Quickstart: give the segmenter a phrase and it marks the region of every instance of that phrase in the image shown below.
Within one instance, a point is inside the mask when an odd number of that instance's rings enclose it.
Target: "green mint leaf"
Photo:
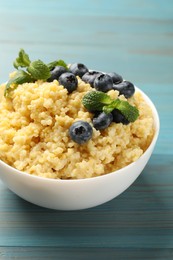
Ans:
[[[33,82],[33,80],[31,76],[31,75],[24,71],[20,70],[15,74],[15,76],[8,81],[5,88],[4,95],[5,97],[9,97],[10,92],[14,90],[18,85],[18,84],[22,84],[28,82]]]
[[[139,114],[139,113],[138,109],[134,106],[130,105],[127,101],[121,101],[117,106],[116,108],[124,115],[129,122],[133,122],[138,118]]]
[[[116,107],[117,109],[117,107],[121,101],[119,100],[121,99],[116,99],[112,101],[109,105],[105,105],[103,108],[103,111],[108,114],[109,113],[111,113]]]
[[[102,111],[103,107],[106,105],[107,105],[111,104],[112,100],[106,93],[99,91],[93,91],[89,92],[83,97],[82,102],[84,106],[87,110],[91,112],[96,111]]]
[[[40,80],[38,79],[46,80],[51,76],[50,71],[47,65],[40,60],[36,60],[38,61],[31,62],[28,68],[27,69],[27,70],[35,80]]]
[[[139,114],[139,112],[137,108],[136,107],[129,104],[128,101],[124,101],[119,99],[114,100],[111,104],[107,105],[109,106],[105,106],[104,105],[103,110],[105,113],[109,113],[113,111],[114,109],[118,109],[125,117],[129,122],[133,122],[138,118]]]
[[[58,61],[54,61],[48,64],[47,65],[49,69],[50,70],[51,70],[56,66],[61,66],[68,70],[68,67],[66,63],[62,60],[56,60]]]
[[[27,55],[23,49],[22,48],[19,52],[18,56],[14,62],[13,63],[14,67],[17,69],[20,67],[28,67],[31,61],[30,60],[28,54]]]

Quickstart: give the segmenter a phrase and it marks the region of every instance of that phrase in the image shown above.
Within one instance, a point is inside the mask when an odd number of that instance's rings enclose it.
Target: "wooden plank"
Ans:
[[[44,247],[5,247],[0,247],[0,256],[1,260],[8,259],[19,259],[26,260],[35,259],[40,260],[44,259],[55,260],[53,259],[69,260],[73,259],[78,260],[98,259],[103,260],[107,259],[112,260],[118,259],[119,260],[144,260],[148,259],[153,260],[172,260],[173,256],[173,249],[151,249],[147,250],[139,249],[129,249],[123,248],[125,249],[117,248],[119,249],[112,248],[106,249],[108,248],[70,248]]]

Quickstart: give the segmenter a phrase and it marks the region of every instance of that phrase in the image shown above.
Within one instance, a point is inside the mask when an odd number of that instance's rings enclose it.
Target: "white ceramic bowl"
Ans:
[[[15,169],[1,161],[0,162],[0,178],[8,188],[22,198],[34,204],[48,208],[60,210],[76,210],[88,208],[96,206],[106,202],[116,197],[128,188],[140,174],[149,160],[154,148],[158,137],[160,125],[158,113],[152,101],[140,90],[137,87],[136,89],[141,92],[144,98],[152,110],[154,118],[155,132],[152,142],[149,147],[141,157],[135,162],[121,169],[102,176],[85,179],[73,180],[60,180],[43,178],[25,173]]]

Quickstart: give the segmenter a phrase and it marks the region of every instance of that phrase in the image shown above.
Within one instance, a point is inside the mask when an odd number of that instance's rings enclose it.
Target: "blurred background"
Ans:
[[[24,48],[29,53],[33,59],[38,58],[48,61],[61,58],[68,62],[72,62],[79,61],[85,63],[88,67],[108,71],[116,71],[121,74],[126,78],[134,82],[138,85],[149,83],[163,84],[166,82],[172,84],[173,82],[172,72],[173,64],[173,0],[111,0],[107,1],[101,0],[76,0],[72,1],[68,0],[42,0],[30,1],[14,0],[8,1],[0,0],[0,77],[1,81],[7,80],[8,74],[12,69],[12,62],[15,58],[20,48]]]

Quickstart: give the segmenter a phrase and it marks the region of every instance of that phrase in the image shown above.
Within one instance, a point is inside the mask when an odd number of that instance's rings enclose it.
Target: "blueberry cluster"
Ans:
[[[78,84],[76,76],[79,76],[84,82],[89,84],[98,91],[104,92],[108,92],[110,90],[118,90],[120,95],[124,95],[126,98],[130,98],[134,94],[135,90],[134,86],[131,82],[127,81],[123,81],[123,77],[114,72],[110,73],[103,73],[96,71],[89,71],[87,67],[83,64],[79,63],[75,63],[70,66],[68,70],[62,66],[57,66],[53,68],[50,72],[52,76],[47,80],[50,82],[56,79],[62,85],[67,89],[69,93],[77,89],[77,84]],[[92,123],[95,129],[102,130],[108,127],[112,122],[121,123],[126,125],[130,123],[119,110],[115,109],[110,113],[106,114],[105,112],[96,112],[93,116]],[[76,122],[71,126],[69,130],[69,134],[72,140],[79,144],[82,144],[88,141],[92,136],[93,130],[91,126],[88,122],[82,121],[81,120]]]
[[[96,71],[88,71],[82,76],[82,80],[86,83],[88,83],[94,88],[98,91],[107,92],[112,89],[114,90],[118,90],[119,91],[119,95],[123,95],[127,98],[129,98],[133,95],[135,91],[135,87],[134,86],[131,82],[127,81],[123,81],[123,80],[122,76],[114,72],[108,73],[103,73]],[[105,114],[104,112],[96,113],[93,118],[92,122],[94,127],[98,130],[102,130],[108,127],[111,123],[111,122],[122,123],[126,125],[130,122],[123,116],[119,110],[116,109],[111,112],[113,113]]]
[[[69,93],[70,93],[77,89],[78,82],[76,76],[78,76],[82,78],[83,75],[88,72],[88,70],[86,66],[82,64],[78,63],[73,63],[68,70],[65,67],[61,66],[55,66],[50,72],[51,76],[48,80],[48,82],[51,82],[56,79],[57,81],[58,79],[59,83],[65,87]]]

